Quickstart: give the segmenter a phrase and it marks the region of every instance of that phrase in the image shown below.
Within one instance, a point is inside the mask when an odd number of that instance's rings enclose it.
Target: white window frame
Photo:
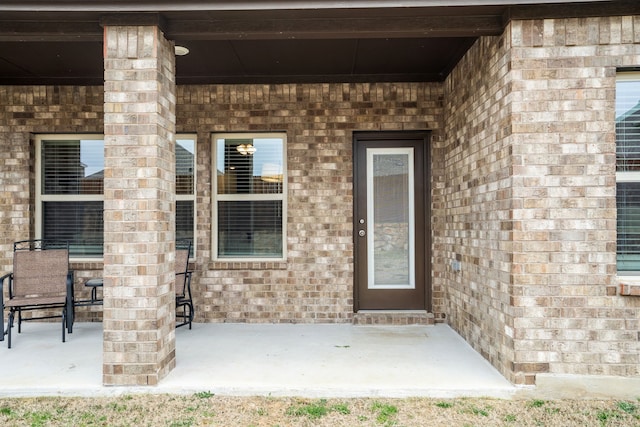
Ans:
[[[65,202],[80,201],[91,202],[100,201],[104,203],[104,194],[78,195],[48,195],[42,194],[42,141],[69,140],[92,140],[104,142],[104,136],[99,134],[39,134],[35,136],[36,162],[35,177],[36,175],[35,196],[36,203],[35,210],[35,237],[40,240],[43,235],[43,202]],[[79,262],[94,262],[102,260],[104,257],[72,257],[73,260]]]
[[[287,257],[287,164],[287,135],[283,132],[254,132],[250,133],[240,132],[232,132],[228,133],[215,133],[211,134],[212,160],[212,258],[214,261],[227,262],[271,262],[286,261]],[[227,194],[219,195],[217,190],[218,186],[217,161],[217,143],[218,139],[254,139],[257,138],[279,138],[283,140],[282,155],[282,173],[283,177],[282,188],[282,193],[276,194]],[[218,203],[222,201],[282,201],[282,257],[235,257],[219,256],[218,223]]]
[[[197,244],[197,191],[197,134],[176,134],[176,145],[178,140],[192,140],[194,144],[194,150],[193,157],[194,155],[193,174],[193,190],[192,194],[186,194],[178,195],[176,190],[176,202],[181,201],[193,201],[193,224],[192,255],[189,260],[194,260],[196,256]],[[176,181],[177,179],[177,170],[176,172]],[[177,204],[176,206],[176,215],[177,213]]]
[[[627,172],[623,171],[616,171],[616,183],[640,182],[640,171],[631,171]],[[623,82],[636,81],[640,86],[640,71],[619,71],[616,76],[616,87],[618,82]],[[624,270],[619,273],[617,278],[627,278],[633,282],[638,281],[640,284],[640,271]],[[616,249],[616,262],[618,254]]]
[[[47,140],[90,140],[103,141],[104,145],[104,135],[100,134],[39,134],[35,135],[36,162],[35,169],[35,238],[41,239],[43,234],[43,203],[49,201],[102,201],[104,204],[104,194],[100,195],[46,195],[42,194],[42,141]],[[194,150],[193,193],[188,195],[175,195],[176,201],[193,201],[193,211],[194,217],[193,222],[192,259],[196,257],[197,239],[197,207],[196,203],[197,199],[197,134],[175,134],[176,140],[190,139],[194,141]],[[72,257],[70,259],[75,262],[98,262],[103,261],[103,257]]]

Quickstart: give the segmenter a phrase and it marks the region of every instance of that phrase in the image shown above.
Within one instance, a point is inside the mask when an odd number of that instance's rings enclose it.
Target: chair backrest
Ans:
[[[176,295],[184,295],[188,277],[188,268],[190,249],[190,244],[189,247],[185,249],[176,249],[175,263],[176,281],[175,289]]]
[[[59,296],[66,295],[67,287],[67,277],[69,270],[69,253],[68,249],[51,249],[41,250],[18,250],[14,252],[13,269],[13,276],[12,297]]]

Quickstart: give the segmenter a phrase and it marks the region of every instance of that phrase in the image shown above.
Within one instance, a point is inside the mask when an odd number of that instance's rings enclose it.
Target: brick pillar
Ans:
[[[175,255],[175,150],[175,61],[172,43],[166,40],[159,27],[151,25],[106,26],[105,31],[105,108],[104,245],[104,338],[103,381],[105,385],[155,385],[175,367],[174,259]]]

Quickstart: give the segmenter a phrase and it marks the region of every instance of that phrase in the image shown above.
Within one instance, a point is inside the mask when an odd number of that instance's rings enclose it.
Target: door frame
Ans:
[[[359,151],[359,145],[364,142],[389,141],[400,142],[409,140],[414,141],[421,140],[424,145],[423,158],[424,171],[423,172],[424,182],[416,182],[416,186],[421,185],[424,192],[422,211],[425,217],[423,230],[424,234],[423,238],[424,246],[421,251],[416,246],[416,254],[423,253],[423,257],[416,257],[415,263],[423,262],[425,267],[424,282],[416,285],[424,286],[424,306],[427,312],[432,312],[432,297],[431,274],[432,270],[431,259],[431,166],[430,145],[431,131],[423,130],[419,131],[353,131],[353,212],[352,216],[354,255],[354,280],[353,284],[354,298],[353,304],[355,313],[360,310],[360,295],[359,284],[362,277],[366,277],[366,273],[361,270],[367,266],[359,265],[358,261],[362,255],[363,245],[358,245],[358,203],[361,197],[366,197],[366,194],[360,194],[358,182],[362,167],[367,167],[359,164],[357,155]]]

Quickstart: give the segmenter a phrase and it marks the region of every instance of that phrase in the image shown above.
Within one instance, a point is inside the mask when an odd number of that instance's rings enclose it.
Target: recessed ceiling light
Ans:
[[[184,56],[188,54],[189,53],[189,49],[183,46],[176,45],[174,49],[175,51],[175,55],[178,56]]]

